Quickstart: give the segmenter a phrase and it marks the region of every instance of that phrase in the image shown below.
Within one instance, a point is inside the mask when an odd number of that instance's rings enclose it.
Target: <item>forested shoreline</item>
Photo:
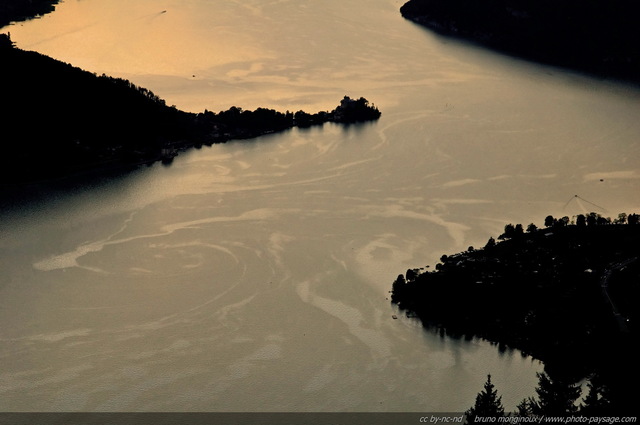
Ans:
[[[392,301],[410,316],[418,318],[428,331],[455,338],[481,338],[492,342],[502,351],[517,349],[545,363],[545,373],[540,374],[536,397],[526,398],[518,407],[518,416],[587,414],[594,415],[634,412],[637,401],[632,389],[639,374],[634,346],[638,338],[638,297],[640,289],[640,227],[638,214],[621,214],[613,220],[592,213],[560,218],[547,217],[543,228],[508,224],[499,239],[490,238],[485,247],[442,257],[435,270],[411,269],[397,278],[392,287]],[[455,37],[511,55],[600,77],[635,84],[640,83],[640,30],[636,21],[640,11],[640,4],[632,0],[596,0],[587,2],[576,0],[410,0],[400,8],[403,17],[443,35]],[[480,415],[499,416],[504,413],[489,378],[468,416]],[[580,383],[586,381],[588,389],[581,401]]]
[[[245,139],[293,128],[333,122],[346,124],[378,119],[382,113],[364,98],[354,99],[345,96],[332,112],[323,111],[311,114],[303,111],[281,112],[265,108],[248,111],[234,106],[218,113],[205,110],[200,113],[185,112],[167,104],[150,90],[137,86],[130,81],[105,75],[99,76],[33,51],[25,51],[15,46],[7,34],[0,34],[0,90],[7,108],[3,115],[3,146],[5,154],[15,166],[0,171],[0,182],[9,183],[43,179],[103,168],[129,167],[161,160],[168,163],[182,149],[225,142],[231,139]]]
[[[404,17],[442,34],[464,38],[489,47],[528,59],[590,73],[598,76],[616,78],[640,84],[640,49],[636,40],[640,39],[640,27],[636,23],[640,8],[640,4],[633,0],[597,0],[586,2],[578,0],[553,1],[549,0],[410,0],[400,8]]]
[[[2,0],[0,3],[0,28],[12,22],[17,22],[22,21],[43,15],[51,12],[55,10],[55,6],[60,0]]]
[[[595,382],[614,407],[629,406],[636,402],[628,390],[638,371],[634,345],[638,338],[638,299],[640,289],[640,216],[621,214],[614,221],[592,213],[576,216],[574,223],[567,217],[560,218],[546,217],[544,228],[508,224],[499,239],[490,238],[484,247],[442,257],[435,270],[412,269],[397,278],[392,287],[392,301],[409,315],[417,317],[428,330],[455,338],[483,338],[495,344],[502,350],[517,349],[542,361],[552,379],[572,383],[588,378]]]

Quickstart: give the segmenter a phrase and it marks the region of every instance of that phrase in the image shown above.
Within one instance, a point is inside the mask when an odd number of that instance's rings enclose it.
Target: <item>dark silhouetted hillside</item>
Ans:
[[[627,406],[631,401],[625,389],[637,374],[638,369],[634,346],[640,334],[639,318],[640,274],[640,224],[638,215],[621,215],[613,222],[593,214],[577,216],[575,224],[569,224],[569,219],[547,219],[545,228],[538,229],[530,224],[526,232],[520,225],[507,225],[501,242],[490,239],[484,248],[443,256],[435,271],[408,270],[406,275],[400,275],[393,284],[392,301],[421,320],[425,327],[453,337],[480,337],[499,345],[501,349],[516,348],[544,362],[547,370],[556,377],[560,375],[576,381],[596,373],[608,385],[616,402]]]
[[[516,55],[542,62],[636,82],[640,81],[640,28],[638,21],[640,10],[640,3],[634,0],[420,0],[411,0],[401,7],[402,15],[439,33],[458,36]]]
[[[106,168],[134,166],[159,160],[169,162],[179,151],[190,147],[252,137],[287,129],[296,125],[303,126],[315,125],[330,121],[347,123],[379,119],[380,112],[364,98],[353,100],[346,96],[334,111],[311,114],[303,111],[283,113],[261,107],[252,112],[235,107],[217,114],[206,110],[198,114],[188,113],[166,105],[165,101],[146,88],[139,87],[129,81],[104,75],[99,76],[35,52],[24,51],[14,46],[9,34],[0,34],[0,90],[4,106],[0,115],[0,145],[11,166],[0,168],[0,183],[23,182]],[[0,26],[53,11],[58,0],[6,0],[0,3]]]
[[[0,3],[0,28],[12,22],[21,21],[52,12],[59,0],[2,0]]]
[[[311,114],[301,111],[295,114],[263,108],[249,111],[234,107],[216,114],[209,111],[197,114],[184,112],[170,106],[148,89],[137,86],[129,81],[104,75],[99,76],[35,52],[24,51],[14,46],[8,35],[0,34],[0,89],[4,106],[1,116],[0,138],[4,156],[12,162],[12,167],[3,167],[0,172],[0,181],[5,183],[47,178],[106,167],[130,166],[159,160],[170,161],[180,150],[199,145],[224,142],[230,139],[244,139],[287,129],[297,125],[305,126],[330,121],[345,123],[378,119],[380,112],[365,99],[352,100],[346,96],[334,111]]]
[[[98,76],[40,54],[12,47],[8,36],[0,35],[0,88],[4,105],[0,132],[4,156],[13,163],[10,171],[6,166],[0,173],[3,181],[26,178],[37,178],[61,174],[112,162],[138,162],[157,157],[168,143],[181,141],[192,136],[192,124],[194,116],[169,107],[149,90],[137,87],[128,81],[104,76]]]

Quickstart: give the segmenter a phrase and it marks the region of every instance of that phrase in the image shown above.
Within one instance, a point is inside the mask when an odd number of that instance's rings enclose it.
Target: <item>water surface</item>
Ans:
[[[533,392],[540,364],[515,352],[501,353],[487,342],[441,339],[395,311],[388,299],[391,282],[407,268],[435,265],[439,256],[482,245],[510,222],[541,225],[546,214],[570,216],[595,209],[573,195],[595,203],[605,216],[640,210],[639,92],[633,88],[510,59],[434,35],[400,17],[398,1],[355,1],[65,0],[52,15],[8,28],[15,43],[92,71],[131,79],[184,110],[223,110],[232,105],[310,111],[333,109],[344,94],[370,99],[384,114],[376,123],[344,127],[329,125],[194,150],[179,155],[169,167],[158,165],[105,181],[76,178],[62,182],[26,188],[36,194],[28,200],[5,202],[0,223],[0,357],[0,409],[18,411],[460,411],[469,407],[490,372],[508,410]]]

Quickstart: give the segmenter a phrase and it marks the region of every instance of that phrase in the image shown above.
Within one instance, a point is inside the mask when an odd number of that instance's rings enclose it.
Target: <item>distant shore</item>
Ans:
[[[485,0],[410,0],[400,8],[401,14],[406,18],[441,34],[463,38],[491,48],[527,59],[589,73],[599,77],[619,79],[636,84],[640,84],[640,48],[636,40],[640,40],[640,26],[636,23],[640,12],[640,4],[634,0],[622,0],[614,2],[603,0],[584,2],[577,0],[567,0],[560,2],[533,0],[507,0],[496,2]]]
[[[55,6],[60,0],[2,0],[0,3],[0,28],[1,28],[13,22],[18,22],[26,20],[49,13],[55,10]]]

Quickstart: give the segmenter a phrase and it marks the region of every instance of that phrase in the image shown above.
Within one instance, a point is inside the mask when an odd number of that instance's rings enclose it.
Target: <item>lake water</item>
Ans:
[[[490,372],[508,410],[533,392],[540,364],[515,352],[501,353],[487,342],[442,339],[396,311],[387,298],[393,279],[408,268],[434,265],[440,256],[483,245],[490,236],[498,236],[506,223],[541,224],[547,214],[562,216],[594,211],[615,217],[620,212],[640,212],[640,90],[509,58],[430,33],[399,16],[400,1],[378,0],[241,0],[65,0],[52,15],[6,28],[19,47],[40,52],[92,71],[127,78],[185,110],[269,107],[280,110],[332,110],[344,95],[369,98],[384,114],[376,123],[344,127],[327,125],[181,153],[170,166],[154,165],[111,179],[72,179],[18,189],[31,196],[4,198],[0,224],[0,411],[460,411],[470,407]]]

